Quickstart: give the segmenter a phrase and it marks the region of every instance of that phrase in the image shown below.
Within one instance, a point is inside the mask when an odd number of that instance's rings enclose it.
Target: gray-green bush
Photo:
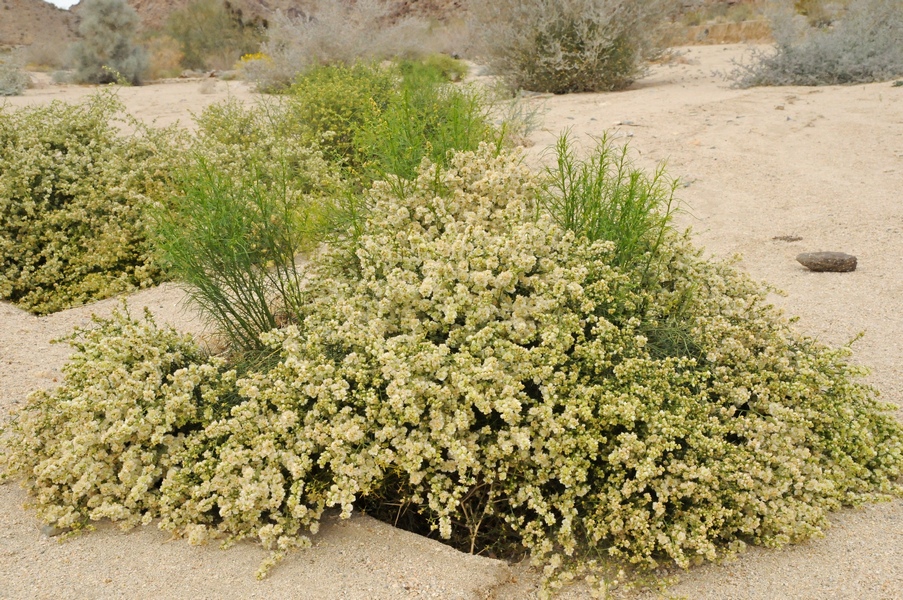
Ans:
[[[501,0],[492,2],[471,2],[470,9],[472,16],[472,29],[480,51],[496,73],[507,80],[513,88],[556,93],[604,91],[622,89],[644,74],[646,61],[658,55],[661,49],[659,29],[666,21],[672,3],[661,0],[642,0],[635,2],[620,0]]]
[[[171,130],[152,130],[123,114],[123,106],[113,94],[101,93],[79,104],[54,102],[49,105],[0,110],[0,236],[0,297],[40,315],[157,283],[162,275],[148,236],[147,208],[170,193],[169,178],[176,149]],[[123,134],[122,127],[135,133]]]
[[[24,70],[23,61],[20,55],[16,53],[6,53],[0,52],[0,96],[12,96],[22,94],[30,82],[30,77]]]
[[[128,5],[125,0],[85,0],[80,11],[81,21],[79,25],[80,40],[71,46],[71,62],[74,70],[71,76],[73,82],[94,84],[121,83],[140,84],[148,63],[146,52],[133,41],[139,24],[139,18],[135,10]]]
[[[838,85],[889,80],[903,75],[903,0],[853,0],[838,20],[831,25],[819,28],[811,26],[788,9],[776,11],[772,18],[772,27],[776,43],[775,49],[771,52],[754,54],[751,61],[737,66],[732,75],[738,86],[745,87],[768,85]]]

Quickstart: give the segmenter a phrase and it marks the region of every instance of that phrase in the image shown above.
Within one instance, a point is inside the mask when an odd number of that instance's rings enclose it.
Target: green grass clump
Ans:
[[[558,225],[592,242],[606,240],[615,242],[615,263],[621,267],[634,267],[654,258],[657,248],[668,229],[675,206],[674,193],[678,182],[667,178],[662,166],[650,176],[630,164],[627,146],[618,148],[606,137],[597,140],[597,147],[584,159],[579,158],[574,142],[566,134],[560,137],[554,148],[554,165],[547,169],[546,206]]]
[[[262,349],[259,335],[284,324],[287,315],[297,312],[303,275],[296,265],[303,253],[312,249],[322,235],[346,190],[337,169],[294,133],[285,107],[275,102],[246,107],[234,100],[212,105],[198,119],[198,132],[175,179],[176,195],[154,211],[156,241],[170,276],[187,284],[190,297],[215,324],[234,351],[247,353]]]
[[[472,552],[527,553],[546,566],[546,576],[613,558],[646,567],[716,558],[751,543],[775,546],[808,538],[826,527],[828,510],[903,493],[903,429],[841,351],[829,349],[796,333],[767,301],[765,291],[729,264],[705,261],[686,239],[660,223],[667,214],[666,196],[641,204],[661,213],[639,220],[645,260],[620,262],[617,239],[590,239],[586,225],[565,230],[555,222],[552,173],[531,173],[516,156],[484,143],[477,151],[456,153],[444,167],[425,160],[407,185],[377,182],[368,193],[369,210],[354,237],[354,254],[335,242],[313,257],[290,323],[260,336],[274,358],[239,374],[192,351],[175,352],[174,336],[117,316],[81,347],[60,391],[33,396],[3,439],[8,472],[27,481],[42,519],[70,525],[101,516],[134,522],[160,518],[161,525],[193,540],[257,538],[273,553],[265,568],[315,531],[325,508],[340,507],[345,517],[364,506],[386,519],[416,527]],[[682,323],[692,351],[651,349],[649,329],[670,319]],[[162,439],[120,438],[106,434],[120,414]],[[59,419],[43,416],[56,400],[69,411]],[[603,145],[584,165],[606,164]],[[148,473],[138,488],[131,482],[138,471]]]
[[[0,297],[36,314],[45,314],[160,282],[162,274],[147,236],[147,206],[168,194],[171,160],[175,151],[170,130],[150,130],[122,113],[122,104],[111,94],[97,94],[81,104],[53,103],[47,106],[0,111],[0,255]],[[124,127],[135,133],[121,133]]]

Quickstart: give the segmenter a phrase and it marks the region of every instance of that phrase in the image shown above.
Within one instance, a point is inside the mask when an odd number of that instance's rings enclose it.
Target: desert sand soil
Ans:
[[[799,329],[829,344],[845,344],[861,332],[865,335],[854,344],[854,360],[873,369],[869,379],[887,401],[903,407],[903,96],[903,88],[884,83],[848,87],[732,89],[718,73],[747,51],[741,46],[687,48],[679,59],[656,68],[627,92],[531,98],[527,102],[539,111],[540,126],[531,136],[527,159],[539,165],[542,151],[567,127],[583,143],[606,132],[630,142],[637,162],[648,167],[666,159],[669,173],[681,179],[679,226],[692,228],[695,241],[715,258],[742,254],[740,268],[784,291],[772,300],[798,319]],[[262,583],[253,578],[264,551],[251,543],[225,550],[193,547],[149,527],[125,533],[108,524],[64,544],[43,535],[33,515],[21,507],[27,497],[14,484],[0,485],[0,598],[525,598],[535,596],[537,576],[528,569],[462,553],[364,517],[328,522],[309,549],[292,554]],[[683,573],[668,593],[693,599],[903,599],[903,500],[838,512],[824,538],[777,550],[753,549],[728,564],[701,566]],[[55,385],[68,348],[50,341],[89,321],[90,313],[107,314],[117,301],[111,300],[38,319],[5,303],[0,306],[0,418],[23,402],[28,390]],[[193,81],[124,89],[118,92],[133,114],[150,122],[190,124],[190,113],[230,95],[244,100],[254,98],[243,84]],[[202,329],[197,317],[182,308],[180,291],[172,285],[135,294],[127,300],[132,307],[149,306],[158,319],[190,332]],[[794,261],[797,253],[824,249],[856,254],[860,266],[852,273],[812,273]],[[92,93],[92,88],[47,86],[10,100],[15,105],[74,99]],[[571,588],[564,597],[586,597],[585,590]]]

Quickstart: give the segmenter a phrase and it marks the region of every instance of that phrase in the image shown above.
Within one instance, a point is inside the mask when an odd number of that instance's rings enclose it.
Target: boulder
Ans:
[[[814,252],[812,253],[802,253],[796,256],[796,260],[804,266],[812,271],[819,272],[850,272],[855,270],[857,266],[857,257],[845,253],[837,252]]]

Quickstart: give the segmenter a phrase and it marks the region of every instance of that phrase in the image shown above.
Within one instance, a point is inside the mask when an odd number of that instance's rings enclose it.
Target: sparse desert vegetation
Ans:
[[[903,427],[848,351],[806,336],[772,304],[768,291],[734,262],[705,256],[677,223],[680,183],[669,167],[640,156],[590,114],[614,120],[589,94],[579,101],[583,130],[599,134],[588,148],[574,131],[528,156],[512,140],[524,125],[500,119],[487,88],[459,82],[463,62],[422,52],[331,46],[326,21],[299,20],[282,24],[294,46],[272,47],[243,61],[264,94],[254,104],[226,98],[196,115],[191,131],[143,126],[107,91],[78,104],[0,110],[2,234],[0,296],[40,315],[171,279],[182,285],[211,328],[202,341],[123,307],[70,337],[73,352],[58,386],[32,394],[5,424],[0,441],[5,475],[24,483],[38,517],[59,530],[79,530],[105,518],[128,526],[153,522],[193,542],[255,540],[268,551],[259,573],[266,574],[293,549],[308,544],[332,510],[346,517],[361,511],[469,552],[509,559],[530,556],[551,587],[580,574],[601,594],[627,571],[691,565],[735,554],[748,545],[779,546],[820,535],[834,510],[903,494]],[[537,29],[543,48],[522,54],[526,64],[495,63],[494,73],[514,87],[558,92],[621,88],[644,71],[656,44],[636,34],[647,14],[602,11],[622,4],[595,2],[595,20],[564,13],[557,30]],[[306,64],[286,59],[301,46],[327,48]],[[484,43],[506,39],[487,17]],[[385,20],[389,32],[416,24]],[[620,128],[645,126],[618,114]],[[521,72],[537,74],[542,85],[527,84]]]
[[[11,96],[21,94],[26,88],[30,81],[29,75],[25,72],[24,65],[24,61],[19,53],[10,52],[6,53],[0,53],[0,96]]]
[[[833,12],[815,2],[797,2],[804,11],[806,19],[786,7],[777,9],[772,16],[772,29],[775,39],[775,50],[756,53],[750,61],[739,66],[734,73],[738,85],[745,87],[760,85],[839,85],[889,80],[903,75],[903,3],[899,0],[854,0],[842,8],[835,6]]]

